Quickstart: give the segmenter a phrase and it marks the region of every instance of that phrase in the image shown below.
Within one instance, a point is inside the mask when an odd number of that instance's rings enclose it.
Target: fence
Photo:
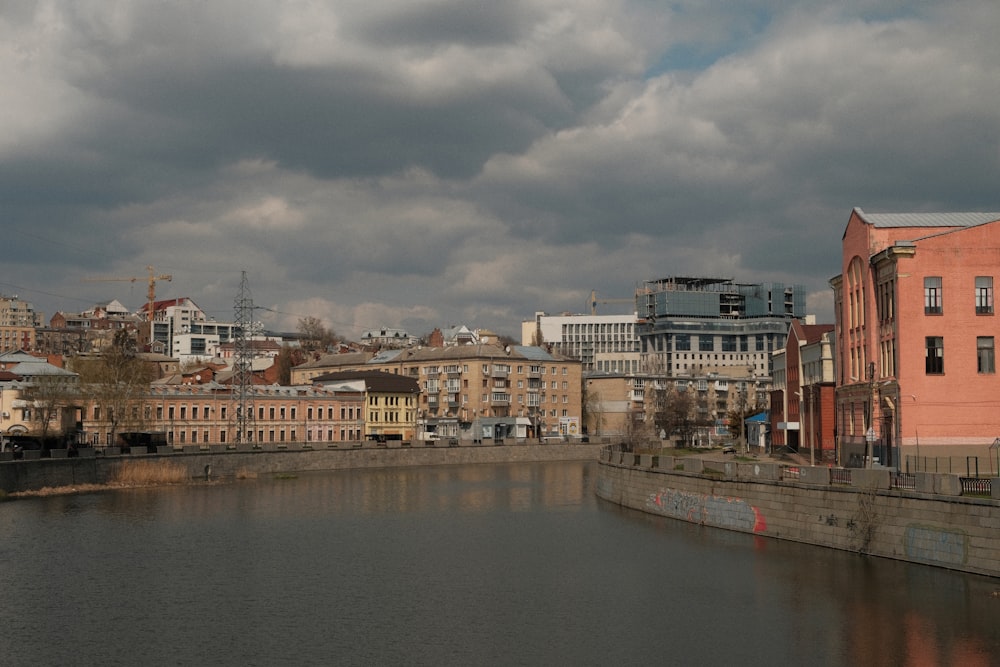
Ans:
[[[985,496],[990,497],[992,493],[991,479],[987,478],[969,477],[961,477],[960,480],[963,495],[968,495]]]
[[[916,477],[914,474],[906,473],[893,473],[890,480],[891,488],[905,490],[915,490],[916,486]]]
[[[832,468],[830,471],[830,480],[832,484],[852,485],[852,469],[848,468]]]
[[[918,472],[924,472],[954,474],[963,474],[967,477],[993,476],[997,474],[993,471],[992,460],[987,457],[986,465],[980,469],[980,457],[976,456],[952,457],[926,457],[907,455],[904,468],[907,473]]]

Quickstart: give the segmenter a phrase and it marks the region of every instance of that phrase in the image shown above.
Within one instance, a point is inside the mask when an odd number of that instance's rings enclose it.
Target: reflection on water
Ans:
[[[593,464],[577,462],[411,468],[302,474],[292,478],[39,499],[0,505],[0,548],[5,580],[0,602],[0,657],[4,664],[536,664],[660,664],[983,665],[1000,663],[999,598],[991,596],[1000,581],[696,526],[619,508],[594,498]]]

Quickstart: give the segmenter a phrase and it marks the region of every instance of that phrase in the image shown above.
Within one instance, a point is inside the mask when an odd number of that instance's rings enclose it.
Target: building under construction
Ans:
[[[727,373],[726,369],[737,368],[757,377],[771,377],[770,353],[783,346],[790,323],[805,316],[805,290],[803,286],[777,283],[739,283],[729,278],[697,277],[669,277],[645,282],[636,297],[639,322],[637,329],[644,366],[668,377],[699,375],[711,372]]]

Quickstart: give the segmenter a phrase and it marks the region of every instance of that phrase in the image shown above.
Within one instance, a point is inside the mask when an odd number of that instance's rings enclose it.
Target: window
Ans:
[[[993,280],[992,276],[977,276],[975,279],[975,309],[976,314],[993,314]]]
[[[981,374],[991,374],[995,373],[995,362],[994,337],[990,336],[977,337],[977,371]]]
[[[703,334],[698,336],[699,344],[699,352],[712,352],[714,349],[714,337],[710,335],[705,335]]]
[[[928,374],[943,374],[943,337],[938,337],[930,336],[925,339],[926,356],[925,359],[925,372]]]
[[[690,351],[691,347],[690,334],[680,333],[675,335],[675,349],[679,351]]]
[[[924,277],[924,284],[925,314],[942,314],[943,310],[942,287],[942,277]]]

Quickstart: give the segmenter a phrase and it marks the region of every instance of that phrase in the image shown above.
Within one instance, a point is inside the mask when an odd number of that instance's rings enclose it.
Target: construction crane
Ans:
[[[635,304],[635,297],[631,298],[606,298],[598,299],[596,290],[591,290],[590,297],[588,304],[590,307],[590,315],[597,315],[597,304],[599,303],[603,304],[616,303],[628,303]]]
[[[164,274],[156,275],[153,266],[147,266],[148,276],[148,283],[146,320],[148,324],[146,343],[152,343],[152,324],[155,301],[155,287],[157,281],[172,281],[172,275],[168,274]],[[106,277],[86,278],[85,281],[102,281],[127,282],[134,283],[145,278],[132,276],[134,277]]]

